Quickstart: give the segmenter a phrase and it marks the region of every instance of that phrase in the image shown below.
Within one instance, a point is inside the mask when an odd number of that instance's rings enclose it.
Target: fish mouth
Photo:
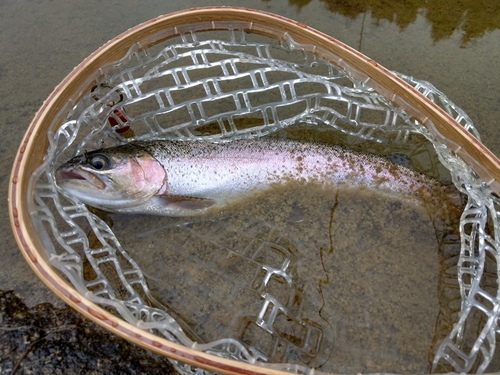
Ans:
[[[94,174],[84,170],[80,169],[69,169],[59,168],[57,171],[58,180],[62,181],[75,180],[82,181],[86,181],[97,188],[101,190],[105,188],[105,183]]]

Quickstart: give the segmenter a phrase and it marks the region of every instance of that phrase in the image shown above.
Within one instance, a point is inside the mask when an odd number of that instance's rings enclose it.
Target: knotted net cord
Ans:
[[[114,118],[118,128],[131,124],[134,140],[155,139],[197,139],[214,142],[222,142],[245,138],[258,138],[297,124],[344,134],[352,145],[369,140],[378,144],[407,145],[412,134],[422,134],[432,146],[440,162],[449,173],[455,186],[468,197],[460,222],[460,237],[444,238],[443,246],[460,244],[460,255],[448,265],[460,288],[461,305],[451,330],[437,345],[432,363],[434,372],[448,367],[458,372],[485,372],[495,353],[500,305],[499,280],[498,199],[467,165],[442,143],[439,134],[427,123],[425,127],[370,87],[360,73],[346,67],[340,59],[331,58],[344,70],[316,56],[314,46],[300,45],[284,32],[282,42],[246,33],[250,26],[243,22],[219,23],[216,31],[202,32],[208,25],[195,24],[164,31],[161,36],[178,35],[168,41],[143,50],[140,42],[136,43],[122,59],[104,66],[90,78],[98,87],[100,97],[96,102],[90,92],[77,102],[69,102],[54,119],[48,134],[50,145],[43,163],[31,177],[30,213],[51,264],[67,277],[76,290],[93,302],[108,308],[127,322],[181,344],[223,357],[304,373],[321,373],[298,363],[268,363],[282,344],[289,350],[301,350],[309,360],[317,355],[322,333],[261,288],[262,308],[253,324],[275,334],[276,342],[271,354],[234,338],[222,338],[212,342],[196,342],[196,333],[179,324],[174,313],[156,299],[148,288],[147,279],[136,262],[123,247],[107,224],[80,202],[60,191],[55,184],[54,173],[56,167],[77,153],[126,142],[125,138],[107,124],[110,117]],[[291,285],[295,282],[288,269],[294,258],[283,242],[268,243],[255,234],[262,223],[248,223],[253,230],[239,233],[250,241],[259,241],[259,250],[278,251],[281,262],[277,265],[263,265],[253,256],[235,252],[255,267],[265,269],[263,289],[272,275],[278,275]],[[468,131],[478,138],[478,133],[465,113],[429,83],[399,74],[397,75],[440,106]],[[303,345],[299,348],[280,334],[273,325],[279,311],[304,329]],[[213,224],[219,238],[235,229],[227,221]],[[183,373],[200,374],[206,371],[176,362],[177,369]],[[180,232],[201,238],[190,222],[176,227]],[[87,233],[90,229],[98,241],[97,247],[90,244]],[[429,173],[437,169],[432,164]]]

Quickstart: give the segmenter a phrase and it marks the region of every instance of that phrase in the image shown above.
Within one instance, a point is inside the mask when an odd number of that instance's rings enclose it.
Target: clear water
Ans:
[[[398,373],[423,373],[428,371],[428,353],[439,333],[435,328],[440,306],[438,291],[440,284],[440,258],[442,254],[431,217],[423,207],[394,198],[385,197],[367,189],[338,189],[299,184],[287,184],[250,197],[224,210],[201,218],[164,218],[141,216],[114,215],[114,232],[145,274],[149,285],[156,298],[169,308],[178,321],[197,341],[208,342],[224,337],[236,338],[258,349],[275,362],[292,362],[317,368],[329,372],[349,373],[383,371]],[[275,338],[255,324],[255,317],[261,313],[265,322],[282,336],[278,345],[281,349],[275,350]],[[287,308],[273,319],[273,304],[266,306],[263,292]],[[291,283],[277,273],[265,283],[266,267],[285,269]]]

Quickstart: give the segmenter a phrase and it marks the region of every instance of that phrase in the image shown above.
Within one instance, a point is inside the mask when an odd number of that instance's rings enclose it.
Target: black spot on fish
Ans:
[[[394,163],[400,165],[409,169],[413,169],[412,168],[411,160],[409,156],[403,153],[392,153],[387,155],[387,158]]]

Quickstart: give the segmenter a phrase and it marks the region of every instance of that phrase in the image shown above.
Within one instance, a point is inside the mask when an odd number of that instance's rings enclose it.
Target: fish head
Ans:
[[[166,188],[166,173],[159,161],[141,148],[130,144],[122,146],[88,152],[74,157],[59,167],[56,172],[56,179],[58,186],[71,195],[77,198],[86,204],[109,211],[137,206],[142,204],[159,192],[164,192]]]

